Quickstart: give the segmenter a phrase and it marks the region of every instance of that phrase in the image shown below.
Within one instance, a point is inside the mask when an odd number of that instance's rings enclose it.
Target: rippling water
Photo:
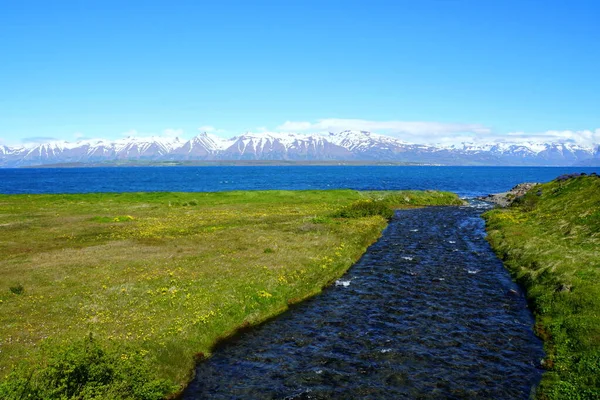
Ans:
[[[442,207],[398,211],[381,238],[343,278],[320,295],[295,307],[281,316],[222,344],[211,358],[198,365],[195,379],[184,394],[183,399],[240,399],[423,398],[458,399],[469,398],[526,399],[541,376],[542,343],[532,333],[533,320],[521,291],[513,282],[485,240],[484,224],[476,207]]]
[[[409,166],[246,166],[242,167],[222,166],[200,167],[125,167],[103,168],[44,168],[0,169],[0,193],[73,193],[106,192],[167,191],[182,191],[191,192],[245,190],[292,190],[345,188],[359,190],[422,190],[427,189],[452,191],[463,197],[472,197],[506,191],[518,183],[527,182],[546,182],[562,174],[574,172],[600,172],[597,167],[456,167]]]

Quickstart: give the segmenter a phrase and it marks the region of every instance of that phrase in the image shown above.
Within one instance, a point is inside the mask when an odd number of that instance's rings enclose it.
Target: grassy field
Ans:
[[[0,398],[96,398],[127,398],[156,399],[178,391],[190,378],[196,358],[209,355],[214,343],[241,327],[255,324],[285,310],[288,305],[313,295],[344,273],[381,234],[393,207],[454,204],[461,202],[454,194],[434,192],[360,192],[346,191],[287,191],[203,193],[141,193],[58,195],[0,195],[0,383]]]
[[[525,287],[536,317],[536,331],[545,342],[547,357],[544,361],[545,372],[538,393],[538,399],[600,399],[600,177],[588,176],[554,181],[534,188],[509,209],[489,211],[486,215],[490,242],[519,283]]]

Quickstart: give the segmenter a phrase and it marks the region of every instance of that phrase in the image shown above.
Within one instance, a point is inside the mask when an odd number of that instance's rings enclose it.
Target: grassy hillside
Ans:
[[[534,188],[508,209],[491,211],[485,214],[488,223],[489,241],[520,284],[525,287],[536,316],[538,334],[544,339],[547,357],[544,361],[545,373],[537,395],[540,399],[600,399],[600,178],[594,175],[580,177],[562,178]]]
[[[178,390],[190,379],[196,357],[209,354],[213,343],[240,327],[255,324],[284,310],[288,305],[315,294],[345,272],[379,236],[393,207],[461,203],[454,194],[434,192],[360,192],[348,191],[291,191],[203,193],[145,193],[61,195],[0,195],[0,383],[0,398],[126,398],[157,399]]]

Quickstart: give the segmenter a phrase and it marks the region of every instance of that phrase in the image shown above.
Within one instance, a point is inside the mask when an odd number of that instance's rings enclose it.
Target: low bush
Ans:
[[[312,223],[317,224],[326,224],[331,222],[332,221],[331,218],[324,216],[316,216],[311,219],[311,221]]]
[[[394,213],[386,201],[380,200],[374,200],[368,199],[366,200],[359,200],[354,202],[347,206],[342,208],[333,214],[332,216],[336,218],[358,218],[374,216],[378,215],[388,219],[392,217]]]
[[[64,347],[55,348],[44,367],[33,370],[21,367],[16,369],[0,386],[0,398],[8,400],[25,399],[79,399],[118,398],[125,399],[158,400],[175,389],[172,384],[165,380],[154,379],[149,372],[146,361],[141,353],[126,354],[105,351],[91,335],[87,338]]]
[[[17,284],[17,285],[9,287],[10,292],[14,293],[12,294],[20,295],[24,293],[24,289],[23,285],[19,284]]]

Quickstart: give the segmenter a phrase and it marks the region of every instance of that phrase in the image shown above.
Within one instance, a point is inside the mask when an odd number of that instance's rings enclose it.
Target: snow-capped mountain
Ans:
[[[481,160],[496,160],[500,161],[500,165],[574,165],[581,161],[586,160],[593,159],[595,154],[595,149],[593,146],[585,147],[570,143],[546,143],[528,142],[518,143],[502,142],[500,143],[487,144],[479,145],[481,144],[464,143],[460,146],[450,146],[448,149],[465,155],[472,159],[481,158]]]
[[[146,138],[130,137],[112,141],[100,140],[84,140],[73,143],[67,142],[54,142],[25,147],[9,147],[0,145],[0,167],[35,166],[62,163],[93,163],[135,160],[154,161],[219,160],[233,160],[361,161],[407,162],[449,165],[600,165],[600,146],[585,147],[569,143],[504,142],[486,143],[462,143],[458,145],[435,145],[411,144],[392,137],[364,131],[345,131],[320,135],[304,135],[288,133],[268,133],[256,134],[250,133],[226,139],[207,133],[203,133],[187,141],[170,137],[150,137]]]

